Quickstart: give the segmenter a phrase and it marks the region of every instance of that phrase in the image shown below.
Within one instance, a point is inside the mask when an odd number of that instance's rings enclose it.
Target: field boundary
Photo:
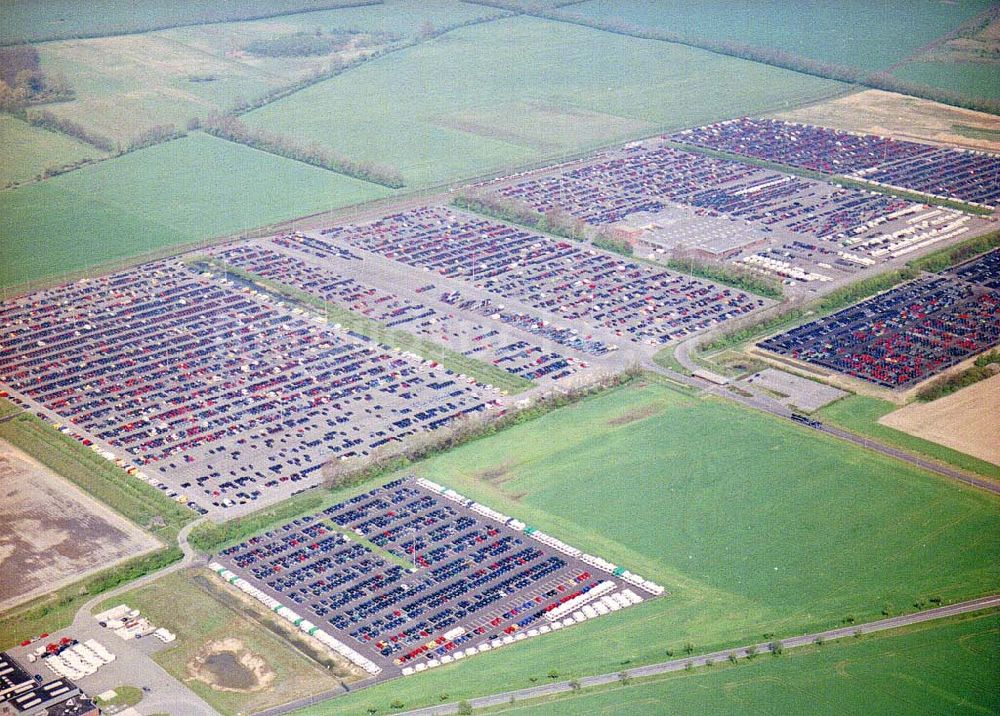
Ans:
[[[868,72],[849,66],[823,62],[797,54],[773,48],[737,42],[719,40],[638,26],[623,21],[603,20],[561,10],[557,6],[550,9],[527,6],[515,0],[462,0],[468,3],[519,11],[525,14],[558,22],[578,25],[615,34],[688,46],[716,54],[728,56],[839,82],[900,93],[994,114],[1000,114],[1000,101],[977,98],[924,84],[903,81],[886,71]]]

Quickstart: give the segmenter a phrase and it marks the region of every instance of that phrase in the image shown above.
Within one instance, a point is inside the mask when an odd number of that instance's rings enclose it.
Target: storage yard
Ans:
[[[294,289],[391,330],[400,330],[542,386],[583,384],[618,371],[668,342],[745,315],[770,303],[739,290],[626,260],[609,253],[442,207],[422,207],[362,224],[329,227],[318,234],[294,233],[222,247],[184,259],[158,261],[97,279],[83,280],[6,302],[0,329],[0,380],[13,401],[199,513],[232,514],[274,502],[320,482],[326,461],[367,457],[395,449],[466,416],[498,414],[510,401],[496,387],[444,368],[436,351],[418,356],[383,344],[376,333],[364,335],[327,319],[316,305],[298,305],[228,271]]]
[[[948,199],[954,199],[993,209],[1000,203],[1000,157],[992,153],[945,147],[871,135],[857,134],[811,125],[745,117],[740,119],[683,131],[672,135],[676,141],[835,175],[841,175]]]
[[[0,582],[0,610],[5,610],[130,558],[159,548],[160,542],[5,441],[0,440],[0,533],[0,568],[5,576]]]
[[[558,239],[445,207],[426,206],[364,224],[330,227],[322,232],[331,252],[337,245],[370,252],[433,275],[435,285],[453,286],[460,291],[445,298],[456,303],[463,292],[480,290],[503,311],[505,303],[520,304],[577,327],[580,333],[608,332],[618,340],[656,347],[768,305],[764,300],[738,290],[633,261],[570,240]]]
[[[1000,248],[955,269],[920,278],[826,317],[762,341],[758,346],[776,354],[818,365],[892,389],[908,388],[968,358],[1000,344]]]
[[[0,381],[54,423],[72,421],[77,438],[194,509],[219,511],[277,500],[318,482],[326,459],[364,455],[385,444],[446,425],[458,416],[493,410],[499,393],[437,368],[429,361],[389,350],[367,339],[328,327],[322,318],[284,307],[223,280],[202,277],[175,261],[164,261],[90,281],[82,281],[4,304],[0,343]]]
[[[570,545],[431,481],[419,478],[396,480],[224,550],[210,566],[224,579],[246,592],[319,641],[378,679],[406,676],[617,611],[663,593],[663,587]],[[381,553],[354,541],[354,535],[370,540]],[[386,554],[411,563],[409,569],[386,558]]]
[[[632,144],[597,155],[580,165],[530,178],[502,179],[487,185],[494,194],[541,212],[563,212],[631,243],[638,250],[681,258],[693,255],[709,262],[723,262],[782,280],[794,294],[806,287],[822,292],[885,265],[984,232],[989,222],[966,213],[784,173],[676,148],[671,140],[692,143],[710,129],[701,129]],[[968,154],[940,152],[925,158],[939,173],[960,180],[976,169],[960,162]],[[975,156],[977,163],[996,161]]]
[[[472,358],[486,362],[530,381],[560,381],[590,367],[585,357],[576,357],[587,348],[581,339],[566,342],[576,355],[566,356],[550,347],[557,329],[531,331],[530,324],[541,325],[543,321],[525,316],[524,325],[514,323],[515,332],[500,322],[473,320],[457,314],[455,308],[442,300],[442,292],[424,277],[415,277],[403,267],[345,250],[336,253],[327,242],[302,233],[275,237],[251,244],[238,244],[213,251],[212,256],[224,263],[265,279],[302,290],[318,299],[338,305],[354,313],[376,321],[390,330],[400,329]],[[543,341],[529,340],[521,331],[539,334]]]

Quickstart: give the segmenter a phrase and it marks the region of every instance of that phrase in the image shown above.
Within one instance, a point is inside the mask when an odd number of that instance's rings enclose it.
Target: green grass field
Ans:
[[[719,665],[656,680],[557,698],[551,701],[492,709],[488,713],[542,716],[573,716],[584,713],[599,716],[659,716],[666,713],[712,714],[722,716],[806,714],[837,716],[844,714],[931,716],[997,713],[1000,709],[1000,615],[995,612],[951,620],[786,652],[779,658],[765,656],[733,666]]]
[[[31,42],[60,37],[81,37],[126,31],[135,32],[153,28],[298,11],[316,8],[329,8],[341,4],[336,0],[243,0],[236,6],[228,6],[212,0],[142,0],[124,5],[116,0],[91,0],[83,13],[77,0],[46,0],[42,2],[25,2],[21,0],[0,0],[0,43],[7,44],[22,41]]]
[[[931,61],[915,61],[904,65],[893,72],[894,76],[907,81],[937,87],[972,97],[1000,100],[1000,64],[988,63]]]
[[[33,179],[44,171],[46,167],[66,165],[87,158],[95,158],[101,155],[101,151],[67,136],[32,126],[12,115],[0,115],[0,156],[4,157],[0,165],[0,188],[14,182],[22,182]]]
[[[301,654],[269,629],[261,626],[262,621],[281,622],[276,616],[263,617],[257,610],[249,612],[238,602],[232,599],[220,580],[207,570],[174,572],[149,585],[106,601],[100,605],[101,609],[124,603],[139,610],[156,625],[165,627],[176,634],[177,640],[153,657],[156,662],[222,713],[229,714],[254,712],[304,696],[336,688],[339,682],[335,675]],[[187,663],[206,643],[227,638],[239,639],[250,651],[262,656],[275,675],[273,687],[256,693],[218,691],[191,676]],[[210,590],[198,585],[198,579]]]
[[[822,420],[834,423],[855,432],[904,449],[911,452],[924,455],[988,477],[1000,479],[1000,467],[946,447],[877,423],[881,417],[900,408],[891,402],[867,396],[853,395],[838,401],[820,410],[819,415]]]
[[[285,219],[386,196],[390,192],[382,187],[201,134],[197,134],[110,160],[40,183],[0,193],[0,286],[25,282],[218,235],[227,234]]]
[[[689,398],[653,382],[618,389],[436,457],[418,466],[417,471],[574,544],[666,585],[670,596],[523,644],[303,711],[309,714],[355,714],[371,703],[385,712],[396,697],[412,708],[435,701],[443,690],[455,700],[531,684],[555,668],[563,678],[620,670],[623,666],[660,661],[689,640],[700,652],[761,639],[768,631],[784,636],[840,625],[849,615],[859,621],[880,618],[883,608],[895,614],[924,599],[958,600],[994,591],[1000,586],[1000,515],[995,498],[963,488],[782,421],[709,398]]]
[[[47,107],[57,116],[82,124],[92,131],[125,144],[142,131],[156,125],[171,124],[183,128],[192,117],[205,117],[209,112],[225,112],[241,101],[251,101],[276,88],[287,86],[314,73],[326,71],[335,59],[353,60],[359,51],[352,46],[329,55],[273,58],[252,55],[244,51],[251,43],[302,32],[345,30],[364,32],[389,32],[399,39],[414,36],[425,21],[438,28],[480,16],[493,16],[499,12],[451,0],[438,0],[427,4],[411,1],[295,14],[255,21],[194,25],[141,34],[52,42],[39,46],[45,70],[64,74],[76,92],[75,99]],[[367,37],[367,52],[388,44],[389,37]]]
[[[820,61],[875,71],[887,68],[990,6],[989,0],[957,0],[953,3],[934,0],[891,0],[875,3],[864,0],[843,0],[833,3],[816,0],[801,0],[793,4],[779,0],[741,1],[711,0],[695,3],[672,0],[649,2],[642,0],[590,0],[581,4],[571,4],[566,11],[602,20],[619,19],[632,25],[718,40],[733,41],[755,46],[782,50]]]
[[[430,42],[383,57],[244,116],[249,125],[316,141],[352,158],[397,166],[411,186],[429,185],[586,150],[639,135],[793,105],[834,93],[841,84],[688,48],[524,17],[459,29]]]
[[[311,32],[318,28],[328,30],[336,28],[368,32],[387,32],[405,36],[416,35],[425,21],[437,27],[444,27],[477,18],[499,14],[497,9],[454,0],[388,0],[381,4],[293,14],[262,20],[186,27],[167,30],[157,34],[214,54],[235,42],[270,34],[289,34],[299,32]]]

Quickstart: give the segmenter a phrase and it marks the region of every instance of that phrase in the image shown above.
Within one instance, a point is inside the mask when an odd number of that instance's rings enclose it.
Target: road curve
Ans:
[[[1000,594],[990,596],[857,625],[797,636],[779,640],[783,650],[815,643],[819,639],[829,641],[856,635],[884,631],[910,625],[992,608],[1000,607]],[[771,653],[772,647],[771,642],[765,642],[628,669],[620,672],[602,674],[578,679],[579,685],[584,688],[620,682],[624,676],[631,678],[654,676],[706,665],[710,661],[714,663],[732,659],[745,659],[754,654]],[[504,692],[469,700],[469,704],[477,709],[508,704],[512,701],[523,701],[573,691],[574,687],[570,681],[561,681],[514,691]],[[448,716],[458,713],[458,704],[452,703],[403,712],[400,716]]]

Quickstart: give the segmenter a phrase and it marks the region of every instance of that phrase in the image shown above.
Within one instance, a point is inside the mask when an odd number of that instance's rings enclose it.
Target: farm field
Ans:
[[[165,627],[177,635],[177,640],[168,648],[156,653],[152,658],[168,672],[224,714],[253,712],[301,697],[337,688],[341,678],[352,681],[351,673],[335,666],[329,671],[288,644],[279,634],[283,634],[277,617],[267,616],[246,604],[236,591],[224,586],[207,570],[186,570],[165,576],[149,585],[105,601],[95,611],[124,603],[139,610],[154,624]],[[204,662],[213,654],[238,654],[239,663],[213,669]]]
[[[994,12],[991,16],[976,23],[969,23],[955,36],[914,57],[907,63],[895,70],[894,74],[902,79],[922,83],[973,96],[1000,100],[1000,57],[1000,17]]]
[[[20,41],[36,42],[56,38],[79,37],[126,32],[137,32],[159,27],[216,21],[307,10],[324,9],[353,3],[349,0],[244,0],[237,9],[225,8],[213,0],[141,0],[124,6],[115,0],[98,0],[88,3],[87,12],[80,12],[78,3],[71,0],[47,0],[43,3],[31,3],[14,0],[3,0],[0,4],[0,43],[8,44]]]
[[[221,50],[230,49],[233,43],[261,36],[314,31],[318,27],[324,29],[334,28],[364,32],[386,32],[408,37],[416,35],[424,23],[428,22],[438,28],[464,22],[481,17],[499,15],[503,11],[456,0],[388,0],[382,3],[290,14],[261,20],[173,28],[157,34],[214,54]]]
[[[28,181],[40,174],[49,166],[60,166],[88,158],[100,157],[101,151],[67,136],[35,127],[10,115],[2,114],[0,118],[0,156],[4,157],[0,165],[0,187],[4,187],[12,183]]]
[[[808,713],[818,716],[861,712],[870,716],[961,714],[995,713],[1000,707],[1000,699],[992,677],[1000,667],[1000,614],[992,613],[867,636],[861,640],[844,640],[788,652],[779,658],[766,656],[732,667],[722,665],[649,682],[521,706],[513,706],[489,711],[495,713],[540,716],[569,716],[584,713],[599,715],[654,716],[668,712],[728,715]]]
[[[1000,467],[1000,422],[988,418],[1000,403],[1000,376],[994,376],[934,401],[927,403],[913,403],[880,419],[881,424],[972,455]]]
[[[774,119],[822,126],[848,131],[895,137],[899,139],[952,144],[975,149],[1000,150],[1000,120],[993,115],[950,106],[924,99],[878,90],[867,90],[845,96],[770,115]]]
[[[38,48],[45,71],[64,74],[76,92],[76,99],[44,107],[58,117],[74,121],[101,135],[125,145],[142,131],[158,125],[172,124],[183,129],[190,118],[229,109],[238,97],[252,98],[290,80],[239,62],[206,54],[155,34],[134,35],[45,43]]]
[[[849,615],[860,621],[877,618],[883,609],[902,611],[931,596],[951,601],[996,590],[1000,573],[995,565],[1000,521],[994,497],[960,489],[908,467],[816,435],[785,422],[709,399],[687,398],[659,384],[636,384],[596,397],[426,461],[416,472],[658,582],[672,592],[664,598],[528,642],[515,649],[478,655],[472,665],[456,664],[304,711],[309,714],[348,714],[370,704],[383,709],[396,697],[412,708],[428,703],[444,690],[455,700],[494,691],[498,682],[511,689],[526,686],[555,669],[562,679],[661,660],[689,640],[700,652],[761,638],[763,632],[791,635],[841,623]],[[704,451],[707,435],[725,448]]]
[[[641,0],[590,0],[567,8],[569,12],[601,20],[619,20],[637,26],[785,51],[827,63],[846,65],[869,71],[883,70],[904,59],[935,39],[990,7],[988,0],[963,0],[945,3],[934,0],[894,0],[878,3],[850,0],[834,3],[812,0],[791,4],[777,0],[735,3],[724,0],[712,0],[695,4],[672,0],[652,3]]]
[[[1000,479],[1000,468],[990,463],[959,451],[901,431],[880,423],[881,418],[899,409],[898,405],[878,398],[861,395],[852,395],[823,408],[816,414],[822,421],[834,423],[852,431],[916,453],[942,461],[984,476]]]
[[[437,28],[483,16],[496,16],[500,12],[451,1],[438,0],[425,6],[414,2],[393,3],[392,9],[378,5],[284,15],[257,21],[193,25],[140,34],[51,42],[39,46],[45,71],[63,73],[76,92],[76,99],[46,107],[56,116],[82,124],[94,132],[125,144],[146,129],[167,124],[183,128],[192,117],[205,118],[210,112],[222,112],[318,72],[325,72],[337,61],[348,61],[414,35],[427,23]],[[301,33],[311,35],[318,31],[337,41],[327,54],[281,57],[258,55],[249,50],[254,43],[267,42]],[[345,31],[355,34],[340,40]]]
[[[0,438],[0,490],[4,496],[0,512],[0,566],[8,577],[0,587],[0,612],[132,557],[159,548],[160,542],[102,504],[65,481],[54,472]]]
[[[1000,64],[991,63],[929,61],[915,61],[904,65],[893,72],[894,76],[906,81],[938,87],[969,96],[996,100],[1000,100]]]
[[[524,17],[458,29],[432,41],[383,57],[243,116],[249,125],[314,141],[353,158],[396,166],[411,186],[432,185],[585,150],[645,134],[789,106],[833,94],[843,87],[837,83],[689,48]],[[428,82],[428,77],[446,77],[448,81]],[[581,121],[586,130],[577,135]]]
[[[281,220],[385,196],[390,192],[382,187],[201,134],[197,134],[129,154],[40,183],[0,193],[0,244],[3,248],[0,264],[0,286],[34,280]]]

